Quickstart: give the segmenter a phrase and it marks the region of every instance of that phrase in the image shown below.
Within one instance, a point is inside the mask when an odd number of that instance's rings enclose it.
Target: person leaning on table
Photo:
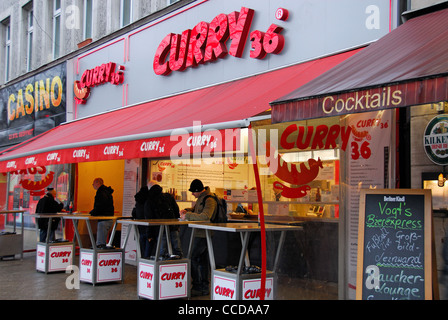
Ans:
[[[179,219],[180,217],[178,205],[172,194],[164,192],[162,188],[156,181],[152,180],[148,184],[148,198],[145,204],[144,209],[145,218],[150,219]],[[180,259],[183,255],[179,232],[179,226],[169,226],[170,241],[173,255],[170,256],[168,251],[166,234],[164,234],[160,245],[160,256],[164,259]],[[153,246],[157,244],[157,241],[159,228],[155,227],[151,227],[149,234],[150,242]]]
[[[94,203],[94,208],[90,211],[90,215],[95,216],[114,216],[114,206],[112,193],[115,191],[110,187],[106,187],[102,178],[95,178],[92,185],[96,192]],[[98,248],[102,248],[106,246],[107,236],[109,231],[113,225],[113,220],[99,220],[97,226],[97,234],[96,245]]]
[[[57,191],[53,188],[47,188],[47,194],[38,201],[36,208],[36,213],[48,214],[60,212],[63,208],[63,204],[56,197]],[[38,218],[38,226],[40,230],[40,234],[39,239],[40,242],[46,242],[48,227],[49,218]],[[55,241],[55,230],[57,229],[60,219],[58,218],[52,218],[52,223],[49,237],[49,241]]]
[[[209,295],[209,266],[207,244],[205,236],[205,230],[197,230],[192,249],[191,259],[192,295],[194,296],[205,295]],[[211,196],[204,200],[205,197],[211,194],[209,187],[204,187],[203,183],[198,179],[194,179],[191,183],[189,191],[192,192],[193,196],[197,199],[194,208],[185,209],[180,211],[180,219],[190,221],[210,221],[217,208],[217,203]]]

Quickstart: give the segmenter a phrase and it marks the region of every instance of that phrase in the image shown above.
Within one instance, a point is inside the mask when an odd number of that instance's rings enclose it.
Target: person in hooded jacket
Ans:
[[[149,196],[149,191],[148,186],[144,186],[134,195],[135,201],[135,206],[133,210],[132,215],[134,219],[145,219],[145,214],[144,212],[145,204]],[[140,235],[139,240],[141,253],[143,258],[146,258],[150,256],[150,251],[151,247],[150,243],[151,239],[149,237],[149,227],[143,226],[138,226],[138,230]]]
[[[60,212],[63,208],[63,204],[56,197],[57,191],[53,188],[47,188],[47,194],[39,200],[36,209],[36,213],[50,214]],[[48,228],[49,218],[38,218],[38,227],[40,230],[40,242],[46,242]],[[60,221],[60,218],[52,218],[51,231],[50,229],[49,241],[55,241],[55,231],[57,228]]]
[[[149,193],[148,199],[145,205],[145,219],[179,219],[180,215],[177,203],[172,195],[168,193],[163,193],[162,187],[155,181],[151,181],[148,183]],[[170,241],[174,255],[170,257],[168,255],[166,243],[167,243],[166,234],[163,235],[162,242],[160,245],[160,257],[170,259],[176,258],[177,259],[182,258],[183,253],[180,241],[179,226],[170,226]],[[159,227],[152,227],[150,230],[150,238],[154,246],[158,238]]]
[[[94,203],[94,208],[90,211],[90,215],[95,216],[114,216],[114,204],[112,195],[114,191],[110,186],[106,187],[102,178],[95,178],[92,185],[96,192]],[[106,246],[108,232],[112,228],[113,224],[113,220],[99,220],[97,227],[97,234],[96,245],[98,248],[102,248]]]

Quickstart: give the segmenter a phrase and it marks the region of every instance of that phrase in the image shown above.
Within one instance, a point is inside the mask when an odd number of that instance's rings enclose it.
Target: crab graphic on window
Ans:
[[[33,181],[29,179],[21,179],[19,183],[23,188],[30,191],[30,196],[42,196],[45,194],[47,186],[50,186],[54,179],[55,172],[51,171],[46,175],[47,171],[45,167],[37,167],[35,168],[31,168],[23,170],[12,172],[12,174],[30,174],[32,175],[39,174],[43,175],[43,179],[39,181]]]

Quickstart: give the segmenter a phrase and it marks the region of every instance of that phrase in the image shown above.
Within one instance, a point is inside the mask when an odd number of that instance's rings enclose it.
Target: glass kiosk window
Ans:
[[[448,181],[442,180],[439,186],[439,176],[442,172],[444,178],[446,179],[447,173],[443,173],[443,169],[439,172],[426,172],[422,173],[422,179],[423,189],[432,189],[432,200],[433,210],[443,211],[448,213]]]

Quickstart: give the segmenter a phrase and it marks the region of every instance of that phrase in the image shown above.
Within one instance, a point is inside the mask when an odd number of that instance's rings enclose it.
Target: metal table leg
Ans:
[[[209,258],[211,269],[214,270],[216,269],[216,265],[214,256],[214,252],[213,248],[211,232],[210,230],[206,229],[206,237],[208,250],[209,254]]]
[[[96,251],[96,243],[93,233],[90,223],[90,221],[88,220],[86,220],[86,223],[89,235],[93,250],[94,250],[95,253]]]
[[[243,271],[243,264],[244,262],[249,265],[250,265],[249,258],[247,253],[247,249],[249,241],[249,232],[242,232],[241,235],[242,242],[242,246],[239,263],[238,266],[238,275],[241,275]]]
[[[167,244],[168,252],[170,256],[173,255],[172,244],[171,245],[170,233],[169,226],[167,225],[163,226],[165,227],[165,232]]]
[[[283,245],[285,239],[286,233],[285,231],[281,231],[281,233],[278,246],[277,249],[276,256],[274,262],[273,270],[272,270],[275,274],[277,271],[277,269],[280,256]]]
[[[118,223],[116,219],[112,229],[109,241],[106,246],[108,247],[112,247],[112,243],[116,232],[117,225]]]
[[[187,258],[191,260],[192,251],[193,243],[195,236],[196,228],[191,228],[192,230],[191,229],[191,234],[189,244],[189,250],[188,248]]]
[[[164,226],[162,225],[160,225],[159,230],[158,240],[157,240],[155,256],[154,260],[157,261],[159,261],[158,260],[160,253],[159,254],[162,238],[164,231]]]
[[[75,236],[76,239],[80,248],[82,248],[83,247],[81,238],[79,233],[78,226],[78,220],[73,220],[73,225]]]

